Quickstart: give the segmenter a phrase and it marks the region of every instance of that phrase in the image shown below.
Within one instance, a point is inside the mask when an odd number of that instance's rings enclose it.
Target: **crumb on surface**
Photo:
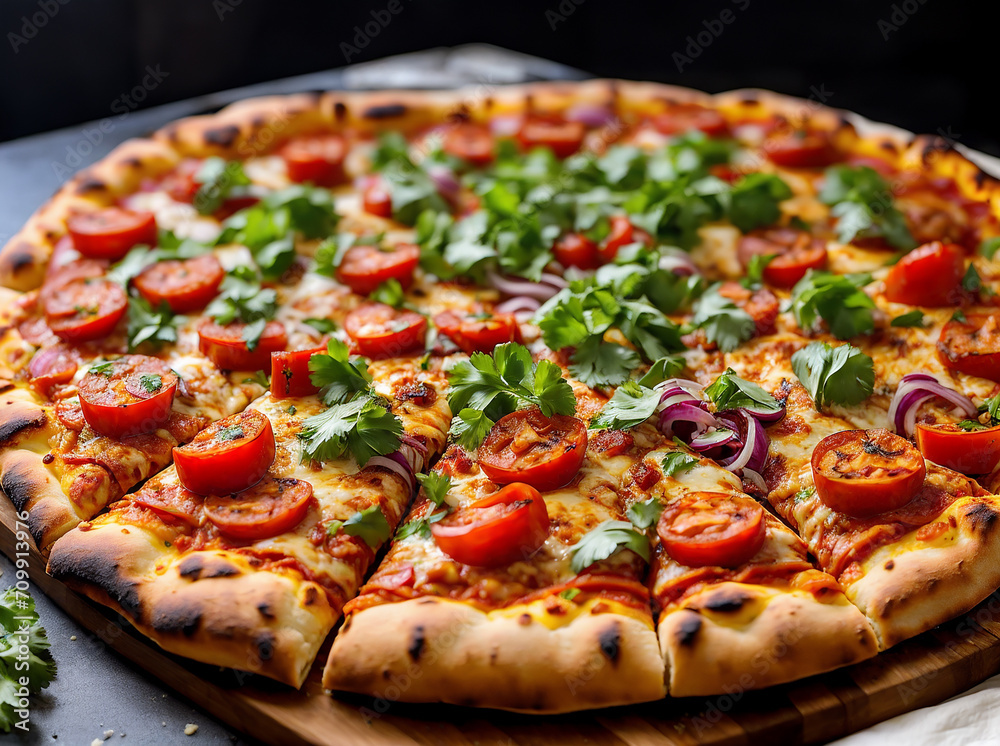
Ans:
[[[71,635],[69,639],[71,640],[69,641],[75,641],[77,640],[77,636],[75,635]]]
[[[199,727],[197,724],[189,723],[184,726],[184,734],[188,736],[192,736],[198,731]]]
[[[115,731],[113,729],[109,729],[104,732],[103,737],[106,740],[112,736],[113,736]]]
[[[103,745],[103,740],[99,738],[94,738],[96,739],[93,739],[90,746],[101,746],[102,743]]]

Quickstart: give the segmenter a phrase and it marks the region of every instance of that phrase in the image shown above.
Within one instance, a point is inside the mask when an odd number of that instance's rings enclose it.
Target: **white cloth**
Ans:
[[[886,746],[890,744],[904,744],[908,746],[971,746],[1000,744],[1000,676],[996,676],[959,695],[940,704],[915,710],[893,718],[835,742],[830,746]]]

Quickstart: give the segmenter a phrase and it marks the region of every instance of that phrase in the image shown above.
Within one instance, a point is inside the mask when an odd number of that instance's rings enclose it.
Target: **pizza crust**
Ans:
[[[705,696],[762,688],[818,674],[872,657],[878,650],[874,633],[862,614],[840,592],[821,602],[806,591],[777,589],[734,582],[724,582],[686,599],[682,607],[662,612],[657,629],[661,651],[667,663],[669,691],[672,696]]]
[[[651,622],[626,613],[598,613],[595,604],[610,605],[600,600],[588,602],[570,620],[540,616],[534,607],[522,606],[487,612],[463,602],[427,597],[369,607],[350,616],[335,640],[323,675],[325,688],[369,694],[382,701],[440,702],[534,713],[555,713],[657,700],[664,696],[663,672]]]
[[[318,583],[303,580],[296,574],[256,570],[244,555],[221,551],[197,551],[179,555],[153,532],[133,525],[105,523],[70,531],[53,547],[46,571],[74,589],[122,614],[142,633],[165,650],[202,662],[259,674],[300,688],[320,647],[339,615]]]

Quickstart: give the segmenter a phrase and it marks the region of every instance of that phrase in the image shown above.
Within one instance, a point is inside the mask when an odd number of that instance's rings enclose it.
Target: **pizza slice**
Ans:
[[[443,448],[449,417],[441,373],[421,370],[413,360],[378,361],[369,368],[374,380],[369,388],[362,363],[348,362],[344,349],[341,357],[318,355],[330,380],[322,396],[262,396],[247,409],[201,431],[187,446],[175,450],[175,463],[96,518],[81,524],[54,543],[47,571],[91,598],[122,613],[136,628],[167,650],[204,662],[258,673],[300,687],[319,648],[347,600],[354,597],[380,547],[388,540],[409,505],[417,473]],[[345,401],[325,406],[336,397]]]

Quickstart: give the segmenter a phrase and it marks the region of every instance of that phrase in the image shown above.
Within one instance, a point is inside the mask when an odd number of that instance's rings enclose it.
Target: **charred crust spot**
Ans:
[[[885,562],[884,567],[885,570],[889,571],[893,570],[895,566],[894,561],[895,560],[890,559]]]
[[[418,604],[423,605],[433,605],[437,603],[437,600],[433,598],[425,598],[418,601]]]
[[[271,619],[275,618],[274,612],[269,602],[264,601],[257,604],[257,610],[264,618]]]
[[[4,254],[5,263],[11,272],[15,275],[32,268],[35,264],[35,257],[29,246],[23,244],[19,244],[12,247],[10,251]]]
[[[692,615],[686,615],[680,624],[676,632],[677,640],[680,645],[688,647],[693,645],[702,626],[702,621],[700,617]]]
[[[380,105],[375,105],[368,108],[363,112],[362,116],[364,119],[377,120],[396,118],[400,117],[406,114],[408,108],[403,104],[384,104]]]
[[[132,157],[128,157],[122,160],[123,165],[129,168],[135,169],[139,169],[143,166],[141,159],[133,156]]]
[[[199,555],[191,555],[180,562],[178,566],[178,571],[181,577],[189,578],[194,581],[199,579],[204,567],[202,559]]]
[[[970,523],[973,531],[978,532],[986,533],[991,530],[998,517],[998,513],[991,507],[984,503],[976,503],[964,514]]]
[[[703,605],[704,610],[720,613],[729,613],[738,611],[751,599],[747,594],[737,589],[724,588],[720,588],[708,598]]]
[[[233,146],[240,133],[240,128],[235,125],[227,125],[205,131],[204,136],[205,143],[223,148],[229,148]]]
[[[977,188],[981,189],[989,182],[995,182],[996,180],[992,175],[979,168],[978,168],[973,177],[973,179]]]
[[[620,653],[621,639],[621,630],[619,620],[614,620],[611,624],[600,632],[598,636],[598,641],[601,651],[610,661],[617,662]]]
[[[107,549],[93,546],[93,542],[89,542],[62,550],[55,549],[50,557],[47,571],[56,579],[78,579],[90,583],[103,590],[126,612],[141,622],[138,582],[128,579],[121,573],[119,563],[109,556]]]
[[[240,569],[221,558],[200,556],[196,553],[179,562],[178,571],[181,576],[196,581],[200,579],[206,579],[235,576],[241,574]]]
[[[20,463],[15,463],[5,471],[0,479],[0,488],[8,497],[18,511],[24,510],[31,498],[33,491],[34,480],[24,465]]]
[[[334,115],[337,120],[342,121],[346,117],[347,113],[347,108],[345,104],[340,101],[334,102]]]
[[[303,604],[308,607],[313,605],[317,602],[319,597],[318,592],[315,586],[307,586],[304,593]]]
[[[259,633],[254,642],[257,649],[258,655],[261,661],[268,661],[274,656],[275,639],[273,633],[269,630]]]
[[[0,425],[0,444],[6,444],[20,433],[36,429],[45,425],[46,421],[46,416],[44,411],[40,409],[18,407],[16,411],[8,415]]]
[[[75,190],[77,194],[82,195],[98,192],[102,192],[107,190],[107,184],[102,180],[92,177],[83,177],[77,185]]]
[[[756,106],[759,102],[759,98],[754,94],[745,94],[739,101],[738,103],[743,106]]]
[[[407,650],[408,654],[413,661],[417,662],[420,658],[424,649],[426,641],[425,636],[425,630],[422,625],[418,625],[413,628]]]
[[[182,602],[175,606],[158,611],[151,621],[152,628],[158,632],[166,634],[182,633],[185,637],[191,637],[198,629],[201,623],[202,615],[200,608],[196,605],[187,605]]]

